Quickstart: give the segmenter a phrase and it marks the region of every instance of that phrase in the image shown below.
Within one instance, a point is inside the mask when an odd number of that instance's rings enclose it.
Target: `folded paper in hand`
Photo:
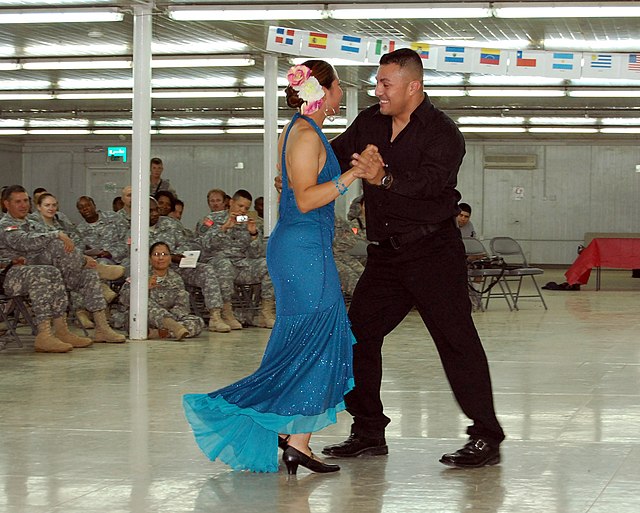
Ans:
[[[201,252],[198,249],[193,251],[183,251],[184,258],[181,259],[179,265],[180,268],[195,268],[196,266]]]

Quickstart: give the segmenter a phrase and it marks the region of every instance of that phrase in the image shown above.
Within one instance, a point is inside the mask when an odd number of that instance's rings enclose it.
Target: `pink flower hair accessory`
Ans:
[[[301,107],[302,114],[307,115],[312,114],[320,109],[322,102],[321,101],[325,94],[322,87],[316,78],[311,75],[311,70],[307,66],[301,65],[297,65],[290,68],[287,75],[287,79],[291,87],[298,92],[298,96],[305,102]]]

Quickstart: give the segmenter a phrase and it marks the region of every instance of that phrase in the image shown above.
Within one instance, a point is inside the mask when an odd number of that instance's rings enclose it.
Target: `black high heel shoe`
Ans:
[[[287,437],[282,437],[278,434],[278,447],[283,450],[285,450],[289,447],[288,443],[290,436],[290,435],[285,436]]]
[[[326,464],[307,455],[299,451],[292,446],[288,446],[283,453],[283,460],[286,466],[289,475],[295,475],[299,465],[304,467],[313,472],[320,473],[326,473],[339,471],[340,469],[339,465],[330,464]]]

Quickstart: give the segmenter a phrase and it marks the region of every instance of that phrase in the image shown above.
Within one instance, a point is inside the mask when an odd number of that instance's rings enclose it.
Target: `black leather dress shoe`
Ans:
[[[369,438],[361,437],[352,433],[349,438],[340,444],[327,446],[321,451],[325,455],[335,457],[356,457],[362,455],[384,455],[388,454],[388,448],[384,438]]]
[[[481,438],[472,438],[465,446],[453,453],[444,454],[439,461],[448,466],[463,468],[476,468],[500,463],[500,454],[499,447],[491,444]]]

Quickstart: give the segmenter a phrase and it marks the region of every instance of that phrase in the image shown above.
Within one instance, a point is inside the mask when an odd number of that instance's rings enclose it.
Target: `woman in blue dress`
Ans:
[[[290,474],[295,474],[299,465],[315,472],[335,472],[340,466],[326,464],[314,456],[309,447],[310,434],[336,422],[336,414],[345,408],[344,395],[353,387],[352,346],[355,340],[351,332],[332,251],[334,228],[334,200],[358,178],[381,164],[375,146],[368,147],[353,163],[354,167],[342,174],[337,160],[321,128],[325,119],[339,112],[342,90],[335,70],[325,61],[312,60],[290,69],[286,91],[288,106],[300,109],[285,128],[279,142],[283,180],[278,222],[268,241],[267,261],[276,296],[276,320],[260,366],[253,374],[231,385],[207,394],[184,395],[185,412],[200,447],[211,460],[219,458],[234,469],[261,472],[278,472],[278,446],[284,450],[283,460]]]

